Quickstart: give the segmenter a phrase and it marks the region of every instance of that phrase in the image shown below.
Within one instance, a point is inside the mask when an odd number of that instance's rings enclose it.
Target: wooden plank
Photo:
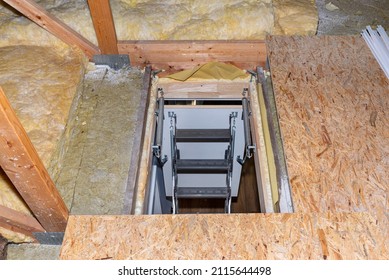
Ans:
[[[0,87],[0,164],[3,169],[31,210],[46,231],[53,232],[65,231],[68,215],[68,211],[54,184],[31,142],[29,138],[8,101],[2,89]]]
[[[255,260],[262,259],[277,260],[344,259],[355,260],[380,259],[385,260],[389,258],[389,251],[387,238],[388,220],[384,213],[375,216],[368,213],[318,213],[264,214],[191,214],[167,215],[98,216],[71,216],[66,231],[60,255],[60,259],[131,259],[140,260],[148,259],[153,260],[164,259],[211,259],[216,260],[227,259]]]
[[[133,142],[132,151],[141,151],[143,145],[141,144],[145,142],[145,135],[147,124],[146,120],[147,118],[147,112],[149,104],[150,99],[151,81],[151,67],[146,67],[143,77],[143,82],[142,89],[141,98],[138,109],[136,122],[137,124]],[[137,186],[139,178],[141,172],[140,167],[142,163],[141,160],[141,153],[132,152],[131,155],[131,161],[128,176],[126,190],[126,194],[122,214],[131,214],[131,211],[134,211],[134,198],[137,190]]]
[[[137,179],[134,191],[131,213],[136,215],[140,215],[145,213],[147,207],[145,201],[147,197],[147,191],[149,180],[149,172],[151,169],[153,153],[151,148],[154,134],[155,130],[155,115],[157,102],[157,90],[155,82],[151,81],[152,86],[151,86],[149,94],[149,103],[146,107],[146,111],[144,116],[145,120],[143,140],[140,151],[140,163],[138,169]],[[144,81],[144,86],[148,85],[146,78]]]
[[[213,81],[215,80],[207,81],[185,82],[173,81],[172,79],[169,83],[166,79],[161,79],[161,82],[158,83],[158,87],[162,88],[164,92],[164,97],[168,99],[190,98],[201,99],[212,99],[216,98],[231,99],[241,99],[242,95],[243,89],[249,87],[249,82],[247,81],[238,82],[236,81],[232,82],[228,81]]]
[[[98,42],[98,44],[102,54],[118,54],[117,38],[116,33],[115,27],[109,0],[88,0],[88,3],[94,27]]]
[[[49,13],[42,7],[32,0],[3,0],[8,4],[37,24],[51,33],[63,41],[68,44],[78,46],[90,59],[94,55],[100,53],[100,51],[97,46],[96,46],[57,18]]]
[[[282,213],[293,213],[293,201],[291,196],[291,192],[284,153],[284,150],[282,142],[277,112],[274,95],[272,86],[271,77],[265,77],[263,68],[257,68],[258,82],[258,87],[262,87],[262,97],[264,102],[260,105],[266,108],[265,110],[267,117],[269,132],[271,140],[271,149],[272,147],[277,180],[276,185],[278,186],[279,202],[276,208]]]
[[[39,223],[34,217],[19,212],[4,206],[0,205],[0,226],[1,226],[10,230],[24,234],[33,237],[32,232],[43,232],[45,231]]]
[[[271,36],[268,41],[271,72],[289,176],[291,184],[293,202],[296,212],[339,212],[368,211],[374,213],[380,211],[389,212],[389,185],[388,158],[389,136],[389,83],[363,39],[359,36],[333,36],[291,37]]]
[[[168,40],[164,41],[118,41],[119,54],[129,54],[132,65],[143,67],[150,64],[155,69],[163,69],[168,73],[191,68],[212,61],[218,61],[232,64],[240,68],[253,70],[257,66],[265,66],[266,62],[266,47],[264,41],[260,40],[242,41],[234,41],[230,40],[226,41],[177,41]]]
[[[261,212],[264,213],[273,213],[275,212],[271,186],[270,179],[269,168],[266,149],[262,123],[261,113],[256,85],[255,83],[251,83],[249,90],[249,97],[251,112],[250,124],[252,135],[253,140],[253,144],[255,144],[255,151],[253,154],[254,159],[257,182]]]

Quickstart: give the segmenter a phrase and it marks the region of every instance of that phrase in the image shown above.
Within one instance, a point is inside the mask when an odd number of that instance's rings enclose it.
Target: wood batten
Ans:
[[[7,229],[12,231],[21,233],[31,237],[33,237],[32,232],[43,232],[45,231],[39,223],[34,217],[19,212],[4,206],[0,205],[0,226]]]
[[[64,231],[67,223],[68,211],[62,199],[48,173],[20,122],[1,88],[0,89],[0,165],[14,185],[44,229],[50,232],[59,232]]]
[[[88,0],[88,3],[93,23],[99,46],[102,54],[118,54],[117,38],[111,9],[110,6],[109,0]]]
[[[164,97],[170,99],[180,99],[184,98],[191,99],[217,99],[221,98],[226,99],[242,99],[242,89],[250,87],[248,81],[237,82],[219,81],[202,81],[192,82],[167,82],[165,81],[158,84],[158,87],[162,88],[164,93]]]
[[[218,61],[232,64],[242,69],[255,69],[258,65],[265,66],[266,62],[266,47],[264,41],[260,40],[230,41],[174,41],[168,40],[164,41],[118,41],[119,54],[127,54],[130,56],[131,64],[135,66],[144,67],[149,64],[155,69],[161,69],[169,73],[191,68],[212,61]]]
[[[97,46],[96,46],[74,30],[54,16],[49,13],[43,8],[34,1],[32,0],[3,0],[8,4],[37,24],[51,33],[66,43],[70,45],[76,45],[91,59],[93,55],[101,53],[100,52]]]

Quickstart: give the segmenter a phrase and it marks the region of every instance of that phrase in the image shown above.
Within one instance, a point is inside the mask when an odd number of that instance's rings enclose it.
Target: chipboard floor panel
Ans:
[[[296,214],[216,214],[112,216],[70,216],[60,256],[63,260],[76,259],[88,260],[105,259],[133,259],[142,260],[185,259],[189,260],[210,259],[220,260],[229,259],[251,260],[260,259],[278,260],[287,259],[389,259],[389,245],[387,239],[388,218],[383,214],[374,216],[367,213],[344,213]]]

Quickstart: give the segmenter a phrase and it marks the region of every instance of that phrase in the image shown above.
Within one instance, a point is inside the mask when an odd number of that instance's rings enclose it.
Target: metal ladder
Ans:
[[[235,123],[237,116],[237,112],[232,112],[229,117],[229,129],[179,129],[176,127],[177,117],[174,112],[169,112],[170,122],[171,163],[172,167],[172,209],[173,214],[179,213],[179,199],[184,198],[202,198],[225,199],[225,204],[224,209],[225,213],[231,213],[231,189],[233,165],[235,134],[236,128]],[[177,143],[211,143],[220,142],[229,143],[225,151],[225,155],[223,159],[184,159],[180,158],[180,152],[177,147]],[[226,174],[226,187],[179,187],[178,174]]]

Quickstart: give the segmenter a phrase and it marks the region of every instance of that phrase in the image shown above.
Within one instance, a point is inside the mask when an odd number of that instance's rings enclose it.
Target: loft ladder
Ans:
[[[164,94],[162,89],[158,89],[158,108],[156,112],[156,132],[153,147],[153,164],[149,194],[149,198],[147,214],[153,214],[154,197],[157,185],[158,189],[161,208],[164,208],[163,213],[168,213],[179,214],[179,199],[224,199],[224,213],[231,213],[231,198],[232,194],[231,190],[234,159],[234,154],[236,127],[238,112],[231,112],[229,116],[229,128],[217,129],[210,129],[196,128],[198,129],[177,128],[177,114],[173,111],[169,111],[168,116],[170,119],[169,134],[170,132],[170,146],[171,156],[169,160],[167,156],[162,156],[163,123],[165,118],[164,109]],[[208,159],[181,158],[180,151],[177,146],[177,143],[200,143],[204,145],[211,143],[226,143],[226,148],[224,154],[224,158]],[[243,157],[238,156],[236,159],[239,164],[243,165],[247,158],[251,157],[256,147],[252,143],[250,128],[250,118],[251,112],[248,97],[248,89],[244,89],[242,101],[242,119],[244,127],[245,151]],[[200,186],[184,186],[180,185],[180,174],[189,174],[195,176],[203,174],[225,174],[225,185],[219,186]],[[168,162],[171,164],[172,188],[172,197],[171,201],[167,199],[164,184],[157,184],[156,181],[163,181],[162,167]]]
[[[172,202],[173,214],[179,213],[179,199],[203,199],[207,198],[214,199],[224,199],[224,213],[231,213],[231,186],[232,180],[233,162],[235,135],[235,123],[237,116],[237,112],[232,112],[229,117],[229,128],[225,129],[180,129],[176,127],[177,117],[174,112],[169,112],[170,124],[171,161],[172,167]],[[184,159],[180,157],[180,151],[177,147],[177,143],[216,143],[214,142],[224,143],[228,143],[224,158],[220,159]],[[180,186],[179,178],[179,174],[226,174],[226,179],[225,186],[219,187],[202,187],[204,186],[190,187]]]

